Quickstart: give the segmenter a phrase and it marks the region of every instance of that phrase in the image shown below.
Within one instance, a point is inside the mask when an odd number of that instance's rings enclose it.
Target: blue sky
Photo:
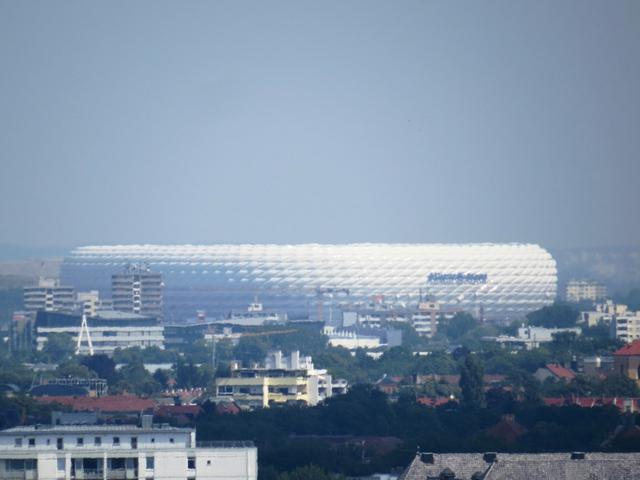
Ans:
[[[355,1],[27,2],[0,0],[0,242],[35,246],[97,243],[344,242],[360,241],[427,242],[528,241],[551,247],[640,244],[640,2],[634,1]]]

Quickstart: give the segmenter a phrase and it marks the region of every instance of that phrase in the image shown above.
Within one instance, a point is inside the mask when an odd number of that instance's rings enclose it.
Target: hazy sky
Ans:
[[[0,0],[0,242],[34,245],[74,245],[92,243],[346,242],[357,241],[423,242],[532,241],[551,247],[640,243],[640,1],[321,1],[93,2]]]

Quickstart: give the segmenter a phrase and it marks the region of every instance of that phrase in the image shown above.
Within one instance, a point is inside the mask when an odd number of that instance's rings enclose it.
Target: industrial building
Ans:
[[[481,312],[489,320],[506,321],[523,317],[526,313],[552,303],[556,296],[557,280],[556,262],[546,250],[535,244],[353,244],[335,245],[304,244],[298,245],[142,245],[88,246],[74,249],[61,266],[62,280],[84,290],[108,291],[111,276],[131,263],[146,264],[154,271],[161,273],[164,281],[164,313],[167,320],[178,321],[192,317],[198,309],[204,309],[211,317],[226,317],[231,311],[246,308],[257,295],[266,308],[287,313],[290,319],[326,319],[334,307],[340,309],[347,304],[351,310],[374,302],[398,306],[418,304],[421,289],[442,306]]]
[[[197,442],[195,430],[153,425],[149,421],[142,426],[128,425],[50,425],[22,426],[0,431],[0,479],[11,480],[134,479],[180,480],[257,480],[257,450],[251,442]]]

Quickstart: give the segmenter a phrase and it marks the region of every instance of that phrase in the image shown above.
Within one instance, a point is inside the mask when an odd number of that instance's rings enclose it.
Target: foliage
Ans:
[[[14,311],[22,310],[23,306],[23,288],[10,288],[8,289],[0,288],[0,325],[5,325],[10,322]]]
[[[485,400],[483,386],[483,380],[484,368],[481,360],[475,354],[468,354],[460,367],[460,385],[462,397],[462,403],[467,406],[472,407],[481,407],[485,405]]]
[[[81,364],[95,372],[98,377],[106,380],[109,385],[116,381],[116,372],[115,367],[116,365],[113,359],[103,354],[97,354],[92,356],[86,356],[81,359]]]
[[[70,335],[61,333],[51,333],[48,337],[44,345],[43,350],[39,353],[39,358],[43,361],[51,363],[62,363],[71,359],[75,352],[75,346],[72,338]]]
[[[476,320],[469,314],[464,312],[458,312],[451,320],[447,320],[441,317],[441,325],[444,325],[444,332],[451,340],[455,341],[459,339],[468,332],[475,328],[477,324]]]
[[[114,393],[130,392],[145,395],[151,395],[157,393],[161,390],[161,386],[145,368],[141,362],[137,362],[125,365],[119,372],[119,380],[113,389]]]
[[[579,316],[579,311],[569,304],[557,302],[552,305],[544,307],[531,313],[527,314],[527,318],[529,325],[550,328],[563,328],[575,326],[577,320]]]
[[[299,467],[288,473],[283,473],[278,476],[276,480],[346,480],[345,476],[326,473],[322,468],[314,465],[308,465],[303,467]]]

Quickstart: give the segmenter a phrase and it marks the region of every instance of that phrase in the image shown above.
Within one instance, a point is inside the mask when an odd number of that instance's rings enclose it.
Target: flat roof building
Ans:
[[[0,431],[0,479],[9,480],[136,479],[178,480],[257,480],[257,450],[251,442],[197,442],[195,430],[147,424],[143,427],[124,425],[42,425],[18,427]]]
[[[70,335],[75,343],[79,345],[78,354],[91,354],[88,338],[90,335],[93,352],[111,355],[118,347],[123,349],[134,347],[144,348],[154,346],[164,349],[164,328],[158,319],[137,314],[108,310],[99,310],[94,317],[86,317],[87,325],[86,332],[82,327],[82,316],[78,314],[71,314],[60,312],[54,312],[38,311],[35,322],[35,333],[37,349],[42,351],[49,335],[57,333]],[[78,343],[78,337],[82,334],[82,339]]]

